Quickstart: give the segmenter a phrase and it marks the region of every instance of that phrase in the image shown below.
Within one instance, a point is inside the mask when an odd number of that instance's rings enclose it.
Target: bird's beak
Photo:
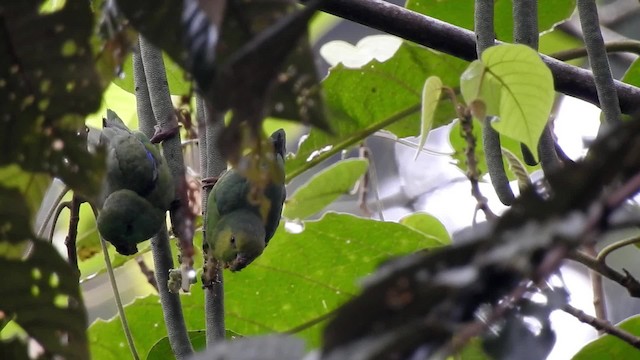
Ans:
[[[241,253],[238,253],[236,257],[229,265],[229,269],[234,272],[242,270],[244,268],[251,262],[247,256]]]

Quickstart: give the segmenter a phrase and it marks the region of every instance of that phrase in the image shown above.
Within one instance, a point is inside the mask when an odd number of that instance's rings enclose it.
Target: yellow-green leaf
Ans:
[[[421,123],[421,131],[419,145],[416,152],[415,159],[417,159],[425,144],[429,131],[431,130],[435,113],[442,90],[443,85],[441,79],[437,76],[431,76],[426,79],[423,87],[422,94]]]

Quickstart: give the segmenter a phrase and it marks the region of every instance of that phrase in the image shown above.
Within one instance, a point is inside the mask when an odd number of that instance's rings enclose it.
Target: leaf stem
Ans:
[[[605,247],[598,253],[596,258],[598,262],[606,264],[606,257],[613,252],[624,247],[640,243],[640,236],[635,236],[615,242]]]
[[[289,173],[286,177],[285,183],[289,183],[293,179],[309,169],[343,150],[360,142],[365,138],[374,133],[388,126],[420,111],[421,107],[421,104],[416,104],[397,113],[380,122],[371,125],[365,128],[350,134],[350,136],[335,144],[328,150],[320,154]]]
[[[577,0],[577,8],[584,37],[585,45],[592,70],[599,101],[606,123],[612,123],[621,121],[621,113],[618,96],[611,72],[604,42],[600,28],[597,7],[595,0]]]
[[[116,305],[123,329],[124,334],[133,358],[135,360],[139,360],[140,358],[136,348],[122,303],[115,276],[108,251],[107,244],[103,237],[99,233],[100,242],[105,262],[106,269],[116,304]],[[92,205],[91,206],[96,220],[98,216],[98,210]]]

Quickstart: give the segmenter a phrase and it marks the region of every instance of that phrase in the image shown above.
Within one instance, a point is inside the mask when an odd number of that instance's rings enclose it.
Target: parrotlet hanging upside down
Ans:
[[[258,202],[251,201],[252,191],[252,183],[235,169],[231,169],[224,173],[216,183],[208,196],[207,209],[206,240],[214,257],[219,260],[232,271],[241,270],[252,262],[261,254],[278,227],[286,194],[284,182],[284,161],[286,137],[284,130],[280,129],[272,134],[270,140],[273,145],[275,168],[263,190]],[[265,167],[260,171],[270,171]]]
[[[165,219],[165,214],[175,197],[174,187],[171,173],[159,150],[143,133],[136,131],[132,132],[113,111],[107,109],[107,118],[103,120],[103,128],[100,141],[107,147],[107,162],[106,177],[103,187],[102,198],[103,202],[97,220],[98,229],[103,238],[114,245],[119,254],[130,255],[137,253],[137,244],[148,239],[159,231]]]

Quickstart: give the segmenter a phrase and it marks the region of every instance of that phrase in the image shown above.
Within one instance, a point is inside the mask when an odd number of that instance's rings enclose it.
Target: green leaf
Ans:
[[[622,79],[622,81],[631,85],[638,86],[640,86],[640,59],[636,59],[629,67],[625,73]]]
[[[583,347],[572,359],[575,360],[597,360],[601,359],[616,360],[622,360],[638,358],[638,349],[634,347],[614,336],[608,334],[602,336]],[[618,327],[636,336],[640,336],[640,314],[629,318],[616,325]]]
[[[443,245],[449,245],[451,241],[450,235],[442,223],[435,217],[429,214],[422,212],[417,212],[404,217],[400,220],[400,224],[404,225],[410,228],[438,241]]]
[[[435,76],[429,76],[425,82],[422,93],[421,123],[420,138],[419,144],[416,152],[415,159],[417,159],[425,144],[428,134],[432,127],[435,113],[442,91],[443,84],[439,77]]]
[[[155,343],[146,356],[146,360],[161,360],[170,359],[175,355],[171,349],[168,337],[164,337]],[[206,334],[205,330],[188,331],[189,338],[195,352],[200,351],[206,348]],[[233,340],[242,336],[229,330],[226,330],[226,339]]]
[[[474,0],[409,0],[405,3],[407,8],[421,13],[473,31],[474,19]],[[550,29],[558,23],[569,18],[575,9],[575,0],[538,0],[538,25],[540,32],[544,32]],[[495,1],[494,17],[495,31],[497,39],[507,42],[513,42],[513,14],[512,16],[513,1]]]
[[[360,68],[349,68],[341,64],[334,66],[322,84],[329,113],[328,118],[335,137],[313,128],[306,139],[301,145],[295,158],[288,160],[286,165],[287,179],[291,179],[307,169],[341,150],[356,144],[363,139],[381,129],[389,130],[399,137],[415,136],[420,133],[420,117],[421,97],[424,81],[429,76],[437,74],[444,84],[456,84],[466,65],[465,61],[404,41],[391,58],[383,62],[374,59]],[[445,101],[439,106],[434,119],[433,128],[449,123],[456,115],[450,101]],[[390,46],[390,42],[379,41],[381,46]]]
[[[243,336],[254,335],[277,331],[287,331],[325,315],[347,300],[358,291],[357,281],[372,272],[378,264],[389,258],[440,245],[446,240],[431,238],[398,223],[374,221],[345,214],[327,213],[320,220],[304,222],[304,232],[293,234],[286,232],[282,223],[262,256],[249,267],[237,273],[225,272],[225,308],[227,329]],[[162,313],[157,296],[153,295],[135,301],[125,309],[138,351],[145,355],[157,341],[166,336]],[[126,345],[119,320],[114,318],[108,321],[98,321],[91,325],[89,332],[92,358],[104,360],[128,358],[130,354],[128,348],[111,346],[121,342]],[[190,331],[204,329],[203,292],[200,286],[193,286],[191,293],[181,296],[187,327]],[[324,320],[295,335],[306,340],[309,346],[318,347]]]
[[[34,173],[24,171],[16,165],[10,165],[6,166],[0,166],[0,185],[9,188],[16,188],[26,199],[31,214],[36,214],[44,197],[48,187],[52,180],[48,174],[44,173]]]
[[[306,183],[296,190],[296,192],[287,199],[283,213],[284,217],[290,219],[305,219],[315,214],[323,209],[342,195],[350,191],[354,185],[364,174],[367,170],[368,166],[368,161],[363,159],[348,159],[336,163],[316,174]]]
[[[482,53],[482,66],[475,61],[462,76],[460,81],[463,95],[468,105],[478,99],[485,102],[487,106],[487,115],[497,115],[498,119],[493,120],[491,124],[499,133],[526,144],[530,149],[537,149],[538,142],[550,115],[555,95],[551,71],[542,61],[537,52],[525,45],[514,45],[510,44],[494,46]],[[499,110],[494,108],[499,102]]]
[[[22,244],[31,245],[23,248],[24,252],[18,257],[7,251],[8,242],[0,240],[0,276],[3,280],[0,290],[0,309],[7,317],[15,317],[14,321],[41,345],[49,355],[77,359],[89,359],[85,330],[87,323],[86,312],[80,293],[77,274],[61,256],[53,246],[47,242],[33,239],[26,240]]]

